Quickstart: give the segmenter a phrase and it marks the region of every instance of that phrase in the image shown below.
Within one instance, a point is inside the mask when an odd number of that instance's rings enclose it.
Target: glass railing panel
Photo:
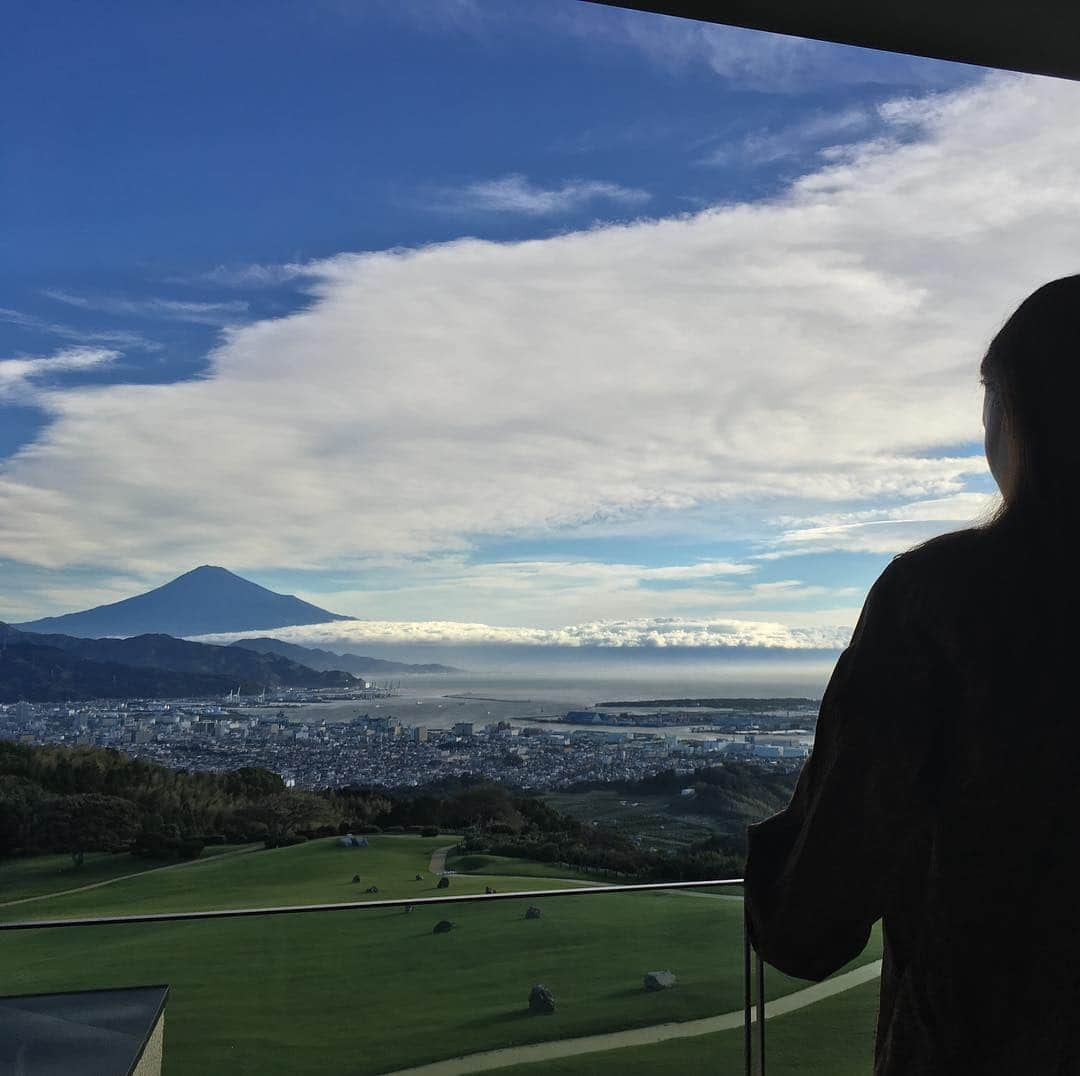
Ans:
[[[211,1072],[379,1074],[455,1057],[707,1017],[741,1007],[741,903],[719,890],[525,897],[464,903],[408,906],[208,920],[35,928],[0,933],[0,991],[6,994],[100,989],[168,983],[166,1072],[173,1075]],[[530,997],[540,985],[550,991],[554,1012],[530,1011]],[[655,989],[646,989],[646,974],[658,972]],[[510,1065],[533,1057],[526,1053],[505,1059]]]
[[[623,890],[612,886],[587,895],[588,880],[505,875],[452,875],[443,890],[437,873],[415,869],[418,851],[426,864],[430,851],[403,838],[386,838],[367,859],[338,854],[332,843],[241,855],[226,864],[192,864],[78,893],[0,908],[0,921],[174,913],[202,908],[266,906],[303,893],[324,902],[370,901],[370,907],[173,921],[0,930],[0,994],[16,994],[169,984],[164,1072],[174,1076],[212,1072],[373,1076],[460,1058],[456,1073],[530,1065],[533,1072],[599,1072],[616,1055],[621,1070],[743,1072],[743,912],[740,886],[728,885]],[[863,1010],[875,984],[866,975],[834,998],[814,998],[768,1020],[769,1072],[842,1072],[836,1051],[825,1047],[820,1064],[804,1035],[822,1019],[813,1043],[828,1042],[842,1027],[845,1041],[872,1042],[872,1021]],[[768,971],[767,999],[798,999],[809,984]],[[550,991],[554,1012],[530,1011],[530,994],[540,985]],[[864,966],[881,956],[878,932],[854,966]],[[368,864],[359,883],[352,863]],[[552,887],[574,890],[563,895],[545,895]]]

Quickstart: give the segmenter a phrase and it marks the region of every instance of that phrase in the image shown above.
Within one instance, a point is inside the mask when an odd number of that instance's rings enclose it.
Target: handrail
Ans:
[[[0,923],[0,931],[78,927],[238,918],[260,916],[372,909],[377,908],[414,907],[515,899],[560,897],[680,889],[714,888],[721,886],[741,885],[743,880],[735,879],[592,886],[543,890],[512,891],[503,893],[471,894],[304,905],[273,906],[261,908],[245,908],[49,920],[28,920]]]
[[[245,908],[62,919],[25,920],[0,923],[0,931],[11,931],[242,918],[277,915],[435,906],[498,901],[673,890],[690,890],[742,885],[743,878],[715,880],[609,885],[477,894],[469,894],[332,903]],[[753,1046],[752,1023],[757,1015],[759,1045],[759,1076],[765,1076],[765,966],[762,958],[753,947],[745,910],[743,919],[744,1009],[744,1076],[753,1076]],[[756,1005],[753,990],[754,977],[757,985]]]

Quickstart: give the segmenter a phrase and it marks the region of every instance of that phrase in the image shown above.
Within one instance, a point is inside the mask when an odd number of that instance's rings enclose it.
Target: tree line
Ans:
[[[278,774],[250,766],[226,772],[192,772],[130,757],[114,749],[29,745],[0,741],[0,858],[62,852],[79,864],[87,852],[127,852],[155,858],[196,857],[207,844],[263,841],[270,847],[346,832],[462,833],[462,851],[517,857],[645,881],[728,877],[742,870],[742,833],[716,834],[677,853],[648,851],[624,834],[605,826],[579,821],[551,807],[541,798],[468,776],[417,790],[351,786],[308,793],[288,788]],[[694,784],[714,796],[738,792],[740,804],[752,800],[775,808],[778,795],[786,800],[785,782],[751,797],[752,773],[725,774],[710,768]],[[688,780],[671,774],[648,779],[650,789],[665,790]]]

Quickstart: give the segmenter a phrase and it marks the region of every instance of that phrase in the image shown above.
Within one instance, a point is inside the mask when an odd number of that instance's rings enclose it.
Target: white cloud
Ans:
[[[442,188],[424,203],[427,207],[458,212],[506,213],[533,216],[549,216],[575,211],[597,201],[609,202],[625,206],[642,206],[651,198],[648,192],[604,181],[575,179],[567,181],[556,187],[541,187],[520,174],[511,174],[498,178],[476,182],[460,188]]]
[[[250,263],[235,265],[219,265],[205,272],[192,277],[171,277],[168,282],[188,284],[198,282],[234,287],[259,288],[276,287],[313,274],[307,265],[298,263]]]
[[[793,93],[826,83],[940,86],[957,77],[955,64],[692,20],[568,0],[552,0],[542,5],[508,4],[503,0],[368,0],[341,8],[342,14],[354,17],[390,14],[428,32],[461,34],[479,42],[499,43],[511,34],[556,34],[578,39],[592,52],[603,48],[618,53],[633,52],[663,70],[675,73],[704,69],[739,86],[774,93]]]
[[[676,588],[704,582],[721,585],[757,571],[755,565],[737,562],[700,560],[690,564],[660,566],[580,560],[551,560],[499,561],[469,565],[451,560],[443,565],[433,564],[435,579],[451,579],[454,584],[467,583],[470,587],[496,586],[510,590],[538,587],[543,589],[609,587],[621,592],[629,588],[656,585]]]
[[[635,12],[593,8],[587,5],[566,5],[556,23],[593,44],[603,41],[619,49],[632,49],[661,68],[674,72],[706,69],[722,79],[743,88],[775,93],[795,93],[820,85],[863,84],[939,86],[957,78],[957,65],[938,61],[693,20]]]
[[[848,627],[791,627],[779,622],[707,618],[697,619],[664,617],[590,622],[551,629],[524,627],[497,627],[486,624],[449,621],[403,622],[377,621],[349,621],[267,631],[266,635],[290,642],[317,647],[359,648],[376,645],[506,645],[551,647],[656,648],[683,647],[709,648],[732,647],[792,650],[839,649],[847,645],[852,630]],[[227,643],[252,633],[233,633],[197,637],[202,642]]]
[[[24,401],[40,391],[41,383],[55,374],[90,370],[113,362],[121,353],[109,349],[85,347],[69,347],[47,356],[30,356],[0,359],[0,401]]]
[[[785,530],[770,542],[774,551],[759,555],[757,559],[770,560],[794,555],[837,551],[882,554],[895,554],[949,530],[959,529],[986,521],[1000,502],[999,496],[972,492],[957,494],[944,498],[907,503],[900,506],[843,513],[831,513],[800,521],[789,521]]]
[[[802,179],[776,200],[511,244],[466,240],[415,250],[341,256],[312,265],[313,305],[298,314],[226,330],[203,378],[178,384],[113,386],[48,392],[51,425],[0,469],[0,556],[47,566],[114,563],[157,576],[209,561],[239,568],[357,566],[372,558],[462,551],[491,535],[549,534],[702,507],[771,519],[778,499],[803,518],[949,497],[986,469],[973,443],[981,439],[977,367],[981,349],[1007,312],[1040,281],[1075,270],[1080,238],[1080,128],[1060,121],[1080,102],[1080,88],[1070,83],[998,75],[975,87],[897,106],[903,141],[876,140]],[[940,452],[972,443],[971,455]]]
[[[828,155],[834,153],[837,145],[849,144],[879,124],[876,112],[864,106],[849,106],[838,111],[813,114],[796,123],[776,128],[765,128],[753,131],[734,141],[726,141],[711,147],[701,160],[701,164],[715,166],[757,166],[790,159],[806,160],[808,155],[814,151]]]
[[[145,318],[158,318],[210,325],[230,324],[245,316],[250,306],[246,301],[238,300],[211,302],[177,300],[158,297],[130,298],[114,296],[86,297],[58,290],[48,290],[43,293],[55,301],[79,308],[112,314]]]
[[[572,619],[633,619],[650,616],[660,608],[668,615],[698,615],[726,610],[777,609],[772,617],[792,618],[807,601],[815,601],[829,592],[800,580],[760,581],[752,578],[761,565],[703,561],[691,564],[656,567],[582,560],[537,560],[470,563],[461,558],[444,557],[366,571],[367,588],[305,593],[301,596],[319,606],[372,619],[401,621],[428,619],[479,620],[498,625],[516,624],[527,610],[527,620],[533,627],[556,627]]]
[[[83,609],[122,600],[146,589],[146,580],[95,572],[91,581],[67,577],[60,573],[12,570],[11,564],[0,563],[0,570],[4,583],[0,600],[0,622],[17,623],[36,619],[44,615],[64,614],[76,609]]]
[[[662,566],[646,567],[639,569],[639,578],[643,581],[676,581],[708,579],[726,575],[742,575],[752,570],[752,566],[735,563],[708,561],[700,561],[690,565]]]

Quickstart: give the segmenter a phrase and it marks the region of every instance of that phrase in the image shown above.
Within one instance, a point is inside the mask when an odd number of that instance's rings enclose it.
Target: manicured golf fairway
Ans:
[[[542,919],[524,920],[529,898],[476,905],[261,916],[232,920],[20,931],[0,934],[0,991],[6,993],[168,983],[166,1070],[169,1076],[202,1076],[207,1073],[372,1074],[483,1050],[705,1016],[739,1008],[742,997],[741,902],[709,893],[654,893],[538,898]],[[365,900],[364,888],[376,884],[379,898],[434,896],[436,878],[426,871],[431,854],[454,839],[382,835],[365,850],[340,849],[332,839],[273,851],[256,851],[127,879],[92,890],[0,910],[6,920]],[[581,882],[502,875],[453,877],[450,893],[481,892],[488,883],[501,891],[580,886]],[[541,981],[554,991],[559,1007],[552,1016],[530,1017],[525,1009],[530,986]],[[680,977],[677,989],[653,994],[641,988],[645,971],[670,967]],[[773,973],[769,991],[774,997],[806,985]],[[444,917],[457,924],[451,933],[433,936],[432,927]],[[860,962],[879,956],[876,940]]]

